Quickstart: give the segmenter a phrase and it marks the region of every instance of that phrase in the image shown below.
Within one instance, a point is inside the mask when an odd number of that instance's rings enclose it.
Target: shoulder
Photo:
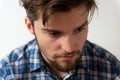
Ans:
[[[117,75],[120,75],[120,60],[118,60],[115,56],[105,49],[100,46],[93,43],[89,41],[86,41],[86,45],[88,50],[94,54],[95,54],[95,55],[97,59],[98,60],[103,63],[105,63],[102,65],[106,64],[106,68],[109,64],[110,66],[114,71]]]
[[[33,40],[24,45],[20,47],[13,50],[7,57],[3,58],[0,62],[0,77],[5,77],[5,76],[13,74],[13,73],[12,69],[13,71],[15,67],[21,68],[20,65],[23,66],[25,63],[26,65],[26,63],[29,58],[29,53],[35,50],[35,46],[36,46],[35,40]]]
[[[26,57],[30,55],[28,53],[32,51],[34,51],[35,45],[36,47],[35,40],[33,40],[24,45],[15,49],[12,51],[11,52],[10,54],[9,54],[4,58],[0,61],[0,68],[4,67],[15,62],[21,60],[25,60],[22,58],[26,55]],[[26,54],[26,53],[27,53],[27,54]]]

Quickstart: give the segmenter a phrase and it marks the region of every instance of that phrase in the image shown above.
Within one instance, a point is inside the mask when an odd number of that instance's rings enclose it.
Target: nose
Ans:
[[[73,52],[75,48],[75,42],[73,38],[74,37],[67,36],[63,38],[61,42],[62,42],[61,45],[62,50],[66,51],[67,52]]]

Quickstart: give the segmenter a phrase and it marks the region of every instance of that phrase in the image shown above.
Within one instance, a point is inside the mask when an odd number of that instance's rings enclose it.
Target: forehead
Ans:
[[[67,26],[69,22],[70,26],[72,22],[73,25],[77,24],[75,25],[79,25],[86,21],[88,18],[88,13],[89,13],[86,8],[87,7],[83,6],[81,7],[72,9],[71,11],[67,12],[58,12],[54,14],[49,17],[48,21],[47,21],[45,26],[50,27],[52,25],[53,26],[57,26],[55,27],[60,26],[65,26],[67,23]]]
[[[86,6],[82,6],[78,8],[73,8],[71,11],[67,12],[57,12],[51,15],[50,15],[48,20],[45,24],[44,26],[42,23],[42,15],[40,15],[39,19],[35,21],[35,25],[34,23],[35,26],[39,26],[39,28],[45,28],[53,30],[57,30],[67,32],[68,31],[72,31],[76,28],[77,28],[83,24],[87,21],[88,21],[88,16],[89,12],[86,8]]]

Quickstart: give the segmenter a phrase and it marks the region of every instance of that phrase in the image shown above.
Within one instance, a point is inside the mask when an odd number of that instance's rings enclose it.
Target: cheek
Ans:
[[[81,40],[84,42],[87,38],[88,31],[88,27],[86,27],[86,28],[81,34]]]
[[[77,44],[81,50],[82,49],[87,38],[88,29],[85,29],[77,38],[76,40],[78,40],[74,42],[76,42],[76,46]]]
[[[57,40],[56,40],[52,38],[47,34],[46,34],[41,31],[37,31],[37,29],[35,33],[38,43],[39,47],[43,49],[42,50],[48,54],[48,55],[53,53],[57,51],[57,47],[58,45]]]
[[[45,35],[40,35],[45,37],[37,37],[38,42],[40,47],[45,51],[46,51],[46,53],[50,54],[54,53],[57,49],[57,45],[56,41]]]
[[[40,38],[38,39],[37,37],[39,47],[41,52],[42,52],[43,57],[46,59],[51,59],[54,54],[55,50],[55,47],[57,47],[53,44],[55,43],[46,38]]]

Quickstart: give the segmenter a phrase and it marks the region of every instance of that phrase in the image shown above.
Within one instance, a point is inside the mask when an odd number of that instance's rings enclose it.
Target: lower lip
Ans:
[[[64,57],[59,57],[66,60],[72,60],[73,56],[62,56]]]

